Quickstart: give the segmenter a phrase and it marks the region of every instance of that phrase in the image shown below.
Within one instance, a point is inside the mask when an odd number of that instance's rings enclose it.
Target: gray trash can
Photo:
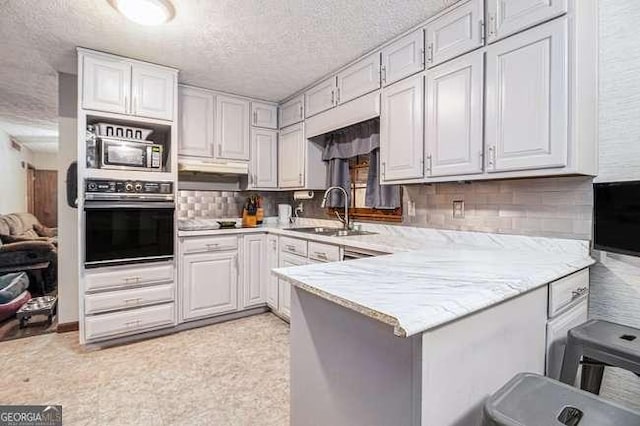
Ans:
[[[640,426],[640,413],[634,411],[603,399],[595,395],[540,375],[528,373],[519,373],[493,395],[488,398],[484,406],[484,426],[551,426],[555,425],[582,426]]]

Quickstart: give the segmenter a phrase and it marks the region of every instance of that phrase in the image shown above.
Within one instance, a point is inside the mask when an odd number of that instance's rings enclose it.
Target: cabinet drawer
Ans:
[[[339,246],[314,242],[308,242],[308,258],[324,262],[334,262],[340,260],[340,250]]]
[[[153,264],[142,266],[119,266],[87,271],[85,277],[86,291],[92,291],[138,285],[144,285],[174,281],[174,268],[173,263],[163,263]]]
[[[589,293],[589,270],[587,268],[549,284],[549,309],[548,314],[550,318],[554,316],[569,306],[575,301],[585,295]]]
[[[112,311],[141,306],[156,304],[166,302],[172,302],[175,297],[175,288],[173,283],[132,289],[85,295],[85,314],[91,314]]]
[[[90,316],[85,319],[85,336],[87,340],[94,340],[134,333],[175,324],[175,303],[170,303],[161,305],[147,307],[131,310]]]
[[[182,254],[215,251],[236,250],[238,247],[238,238],[234,235],[229,237],[205,237],[185,238],[182,244]]]
[[[280,237],[280,246],[281,252],[286,252],[296,254],[302,256],[307,256],[307,241],[303,240],[285,237]]]

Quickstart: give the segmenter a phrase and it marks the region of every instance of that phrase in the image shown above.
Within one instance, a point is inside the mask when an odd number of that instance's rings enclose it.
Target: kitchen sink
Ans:
[[[377,233],[367,231],[357,230],[347,230],[339,228],[312,227],[311,227],[304,227],[300,228],[292,228],[288,230],[304,233],[317,235],[332,236],[336,236],[343,237],[347,236],[368,235],[372,235]]]

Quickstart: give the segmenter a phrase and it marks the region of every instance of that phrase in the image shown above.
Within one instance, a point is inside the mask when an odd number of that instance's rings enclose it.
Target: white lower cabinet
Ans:
[[[93,341],[139,333],[150,330],[167,326],[172,326],[175,322],[175,303],[167,303],[153,306],[130,310],[115,312],[100,315],[86,316],[84,324],[85,336],[87,341]]]
[[[265,304],[266,300],[266,282],[268,281],[267,266],[266,236],[264,234],[244,235],[243,254],[243,285],[242,308],[249,308]]]
[[[554,379],[559,379],[563,359],[565,350],[568,331],[572,328],[582,324],[587,321],[588,309],[588,300],[585,296],[578,304],[562,314],[550,320],[547,324],[547,347],[546,370],[546,375]]]
[[[284,280],[279,280],[279,311],[281,315],[287,318],[290,318],[291,297],[291,284]],[[279,266],[283,267],[300,266],[308,264],[308,258],[288,253],[282,252],[281,251],[280,256]]]
[[[279,267],[279,244],[278,237],[274,235],[267,235],[266,244],[268,276],[266,282],[266,303],[273,311],[278,309],[279,294],[278,285],[279,280],[271,271],[271,270]]]
[[[207,252],[183,255],[181,262],[183,270],[181,274],[182,296],[182,318],[186,321],[236,311],[238,307],[238,251],[232,251],[217,252],[213,248],[211,252]]]

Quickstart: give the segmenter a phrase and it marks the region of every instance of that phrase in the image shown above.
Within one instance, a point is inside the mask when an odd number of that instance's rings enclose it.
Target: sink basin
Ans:
[[[367,235],[371,235],[376,233],[366,231],[358,230],[347,230],[339,228],[312,227],[305,227],[303,228],[293,228],[289,230],[293,231],[317,235],[332,236],[336,236],[343,237],[348,236]]]

